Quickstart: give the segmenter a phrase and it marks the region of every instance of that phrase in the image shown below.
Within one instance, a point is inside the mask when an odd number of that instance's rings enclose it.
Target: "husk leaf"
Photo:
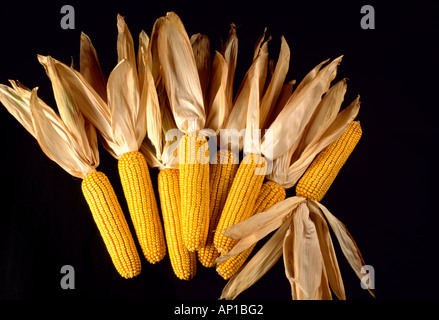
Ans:
[[[363,259],[360,251],[356,243],[344,224],[331,214],[329,210],[325,206],[318,202],[309,200],[320,209],[331,227],[340,245],[340,247],[348,262],[360,280],[361,280],[364,275],[361,271],[362,268],[366,266],[367,269],[366,264]],[[374,296],[374,289],[368,289],[370,293]]]
[[[313,222],[309,217],[309,210],[306,203],[301,203],[296,209],[292,217],[292,221],[286,234],[284,239],[283,250],[283,254],[286,276],[291,285],[292,293],[293,300],[315,300],[319,295],[319,290],[321,283],[323,268],[323,260],[321,252],[316,228]]]
[[[279,259],[281,257],[283,250],[283,240],[289,225],[287,220],[273,235],[255,255],[244,265],[240,271],[236,273],[227,283],[223,289],[221,294],[220,299],[233,300],[241,293],[250,287],[266,274]]]
[[[174,12],[169,12],[161,23],[158,35],[158,53],[162,69],[162,73],[171,108],[173,113],[177,128],[184,132],[193,132],[198,131],[204,127],[206,118],[204,107],[203,94],[201,87],[197,68],[191,44],[183,24],[178,16]]]
[[[335,76],[337,67],[340,62],[342,57],[333,60],[329,65],[324,68],[295,95],[290,98],[285,106],[270,126],[273,133],[273,138],[266,142],[263,138],[261,149],[265,156],[270,160],[275,159],[284,153],[289,151],[292,146],[297,146],[300,137],[320,101],[322,96],[329,89],[329,84]],[[266,148],[272,150],[272,152],[265,152]]]
[[[85,33],[81,32],[80,45],[80,63],[79,61],[80,67],[79,72],[84,78],[95,90],[106,103],[107,101],[107,93],[106,91],[107,79],[104,73],[101,68],[97,53],[89,37]]]

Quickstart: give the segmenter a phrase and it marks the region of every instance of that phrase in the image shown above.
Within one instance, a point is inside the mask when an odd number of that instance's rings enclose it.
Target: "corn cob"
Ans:
[[[132,278],[138,275],[141,271],[141,262],[132,235],[113,188],[110,182],[105,174],[99,171],[94,171],[86,176],[82,182],[82,191],[92,213],[95,222],[98,228],[115,267],[121,276],[125,278]]]
[[[184,244],[189,251],[195,251],[203,247],[206,241],[209,225],[209,160],[205,160],[204,156],[208,156],[208,149],[205,137],[196,133],[187,133],[181,139],[178,149],[179,168],[180,172],[179,179],[180,183],[181,205],[181,223],[183,239]],[[206,154],[202,155],[203,150],[206,150]]]
[[[230,150],[220,149],[217,153],[217,163],[212,163],[210,166],[210,185],[209,189],[210,197],[210,205],[209,230],[205,246],[197,251],[198,259],[203,266],[207,267],[211,267],[215,266],[215,260],[220,255],[213,242],[216,228],[229,191],[238,168],[239,164],[237,155]]]
[[[265,160],[260,155],[254,154],[248,154],[243,159],[239,166],[228,195],[214,236],[214,245],[221,254],[227,253],[237,242],[237,240],[229,238],[223,235],[224,229],[244,220],[251,216],[256,202],[257,197],[261,189],[264,180],[267,167]]]
[[[158,176],[158,188],[164,224],[166,239],[171,264],[174,272],[177,277],[183,280],[189,280],[195,276],[197,264],[196,257],[196,253],[188,251],[184,245],[180,225],[180,201],[179,178],[179,169],[174,169],[166,168],[161,170]]]
[[[118,162],[118,168],[121,182],[133,224],[140,246],[147,261],[153,264],[162,260],[166,253],[166,247],[162,224],[159,214],[156,200],[147,164],[143,155],[137,151],[123,153]]]
[[[270,181],[265,182],[262,187],[257,198],[253,212],[255,214],[266,211],[272,206],[279,202],[283,201],[286,196],[286,192],[284,188],[277,183],[269,180]],[[233,276],[241,267],[249,256],[256,245],[256,243],[237,255],[232,257],[228,259],[224,262],[219,265],[216,270],[220,276],[226,280]]]
[[[361,137],[362,133],[361,127],[359,121],[353,121],[346,130],[343,135],[333,142],[319,154],[315,158],[296,186],[296,195],[304,197],[315,201],[320,202],[328,190],[340,170],[354,149]]]

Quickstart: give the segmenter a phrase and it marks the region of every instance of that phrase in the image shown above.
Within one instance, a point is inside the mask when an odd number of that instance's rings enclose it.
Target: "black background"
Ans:
[[[210,36],[212,50],[219,50],[221,39],[226,40],[230,22],[236,23],[239,42],[238,67],[234,83],[239,84],[250,64],[255,41],[267,26],[267,36],[272,36],[269,46],[270,57],[276,60],[282,34],[291,48],[291,62],[287,80],[301,80],[309,70],[322,61],[344,55],[336,79],[349,78],[344,107],[359,94],[362,102],[359,117],[363,130],[363,137],[322,202],[336,216],[345,224],[356,241],[366,262],[375,268],[376,300],[417,300],[438,298],[437,227],[437,161],[435,157],[438,134],[437,72],[439,11],[433,6],[433,2],[407,1],[296,2],[261,1],[241,3],[236,1],[208,1],[200,3],[157,1],[90,3],[76,1],[26,4],[17,1],[1,9],[0,83],[7,83],[7,79],[17,79],[30,88],[39,86],[39,96],[55,108],[49,80],[36,58],[37,54],[50,55],[63,62],[78,61],[80,32],[84,31],[91,39],[98,52],[102,67],[108,76],[116,62],[116,14],[123,15],[137,45],[137,36],[143,28],[149,35],[155,19],[169,11],[175,11],[181,18],[189,35],[200,32]],[[43,153],[34,139],[4,108],[0,108],[1,185],[0,234],[0,299],[100,299],[217,300],[225,283],[213,270],[199,266],[197,275],[189,282],[180,281],[173,275],[168,257],[154,266],[142,259],[142,273],[136,279],[123,280],[113,268],[81,192],[79,179],[73,178]],[[239,296],[237,300],[288,300],[292,297],[281,259],[260,281]],[[359,280],[349,266],[333,236],[348,298],[352,300],[374,300],[360,285]],[[108,175],[126,212],[126,205],[118,178],[116,161],[102,148],[100,169]],[[63,30],[60,26],[61,6],[70,3],[75,9],[75,30]],[[362,5],[374,5],[376,16],[375,30],[363,30],[360,25]],[[72,265],[75,269],[75,290],[63,290],[60,286],[62,265]],[[151,170],[154,185],[157,171]],[[292,188],[287,195],[295,195]]]

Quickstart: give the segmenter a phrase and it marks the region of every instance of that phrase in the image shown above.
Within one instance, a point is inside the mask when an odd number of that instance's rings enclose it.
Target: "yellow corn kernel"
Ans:
[[[342,135],[319,154],[315,158],[299,181],[296,187],[296,195],[320,202],[328,190],[340,170],[356,146],[362,135],[361,127],[359,121],[353,121]]]
[[[180,201],[179,178],[179,169],[164,168],[158,175],[158,188],[164,224],[165,233],[168,249],[170,261],[174,272],[177,277],[182,280],[189,280],[193,278],[196,273],[197,263],[196,253],[188,251],[184,245],[180,225]]]
[[[257,197],[261,189],[265,177],[267,166],[266,161],[260,155],[254,154],[248,154],[243,159],[239,166],[228,195],[215,232],[214,239],[214,245],[221,254],[225,254],[236,244],[237,240],[229,238],[223,235],[224,229],[242,221],[250,217],[253,212]]]
[[[118,161],[118,166],[121,182],[127,203],[131,218],[140,246],[147,261],[153,264],[162,260],[166,254],[166,247],[162,223],[160,218],[157,204],[147,164],[143,155],[137,151],[129,152],[123,154]]]
[[[92,215],[116,269],[123,278],[132,278],[138,275],[141,271],[141,262],[132,236],[129,227],[112,186],[106,175],[100,171],[96,171],[88,174],[82,182],[82,191],[91,211]]]
[[[277,183],[273,181],[266,181],[263,185],[259,194],[257,198],[253,212],[256,214],[267,210],[275,204],[284,200],[286,196],[286,192],[284,188]],[[242,252],[228,259],[219,265],[216,270],[220,276],[221,276],[226,280],[233,276],[241,267],[249,256],[256,245],[256,243]]]
[[[238,156],[230,150],[219,150],[217,153],[217,162],[210,165],[210,207],[209,230],[205,246],[197,251],[198,259],[203,266],[207,267],[211,267],[215,266],[215,259],[219,256],[219,252],[214,245],[213,241],[216,228],[229,191],[236,173],[239,166]]]
[[[184,244],[189,251],[195,251],[203,247],[206,241],[209,225],[209,158],[207,141],[205,137],[196,133],[187,133],[180,140],[178,149],[180,190],[181,198],[181,223],[183,239]]]

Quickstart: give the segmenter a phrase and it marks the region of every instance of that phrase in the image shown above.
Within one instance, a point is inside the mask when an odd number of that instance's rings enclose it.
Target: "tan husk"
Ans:
[[[254,129],[259,129],[259,109],[262,90],[260,84],[265,82],[266,72],[266,67],[268,59],[268,54],[267,43],[264,43],[257,53],[240,86],[231,110],[225,123],[223,129],[232,130],[237,134],[242,130],[246,130],[245,137],[239,135],[239,145],[238,150],[233,150],[236,154],[244,148],[244,153],[255,153],[260,154],[260,148],[258,138],[252,139],[251,135]],[[220,135],[220,148],[226,148],[229,144],[229,135]],[[244,142],[247,144],[245,147]],[[233,148],[236,146],[230,146]]]
[[[356,243],[344,224],[331,214],[329,210],[325,206],[318,202],[310,200],[313,204],[319,208],[328,222],[332,229],[340,245],[341,250],[352,268],[360,280],[364,277],[364,271],[362,274],[362,268],[366,268],[368,270],[365,262],[362,257],[361,253]],[[368,287],[368,291],[374,296],[374,290],[369,288]]]
[[[292,217],[292,221],[286,234],[284,239],[283,250],[283,254],[286,276],[290,283],[292,290],[292,296],[294,300],[315,300],[319,295],[319,291],[323,269],[323,259],[320,251],[320,247],[316,227],[309,217],[309,210],[306,203],[301,203],[296,209]]]
[[[273,75],[272,75],[267,88],[261,101],[260,110],[260,127],[265,128],[269,126],[269,116],[272,112],[275,107],[278,98],[281,92],[283,85],[285,79],[288,72],[290,59],[290,50],[288,45],[284,37],[281,37],[281,46],[279,55]]]
[[[206,127],[211,128],[217,135],[223,126],[225,120],[231,109],[231,105],[228,104],[227,97],[227,91],[228,69],[227,62],[219,52],[216,52],[213,62],[212,69],[212,77],[211,79],[207,97],[207,110],[208,110],[206,123]]]
[[[265,273],[269,271],[282,255],[283,240],[288,229],[289,225],[288,221],[292,221],[290,216],[287,220],[273,235],[251,259],[229,280],[223,289],[219,299],[224,299],[231,300],[236,298],[241,293],[250,287],[260,279]]]
[[[80,50],[79,61],[80,68],[79,72],[84,78],[95,90],[106,103],[107,101],[107,79],[105,75],[102,70],[99,62],[97,53],[89,37],[85,33],[81,32]]]
[[[269,129],[272,130],[272,138],[267,141],[263,137],[261,148],[263,154],[270,160],[272,160],[289,151],[291,147],[297,144],[297,140],[301,137],[303,131],[310,120],[324,93],[328,90],[330,83],[334,78],[336,73],[337,67],[341,60],[341,56],[333,61],[319,72],[315,77],[300,89],[300,85],[295,91],[299,93],[292,95],[282,110],[270,126]]]
[[[107,84],[107,104],[104,100],[79,72],[60,62],[50,57],[39,56],[40,63],[44,66],[53,86],[57,101],[68,98],[77,104],[80,111],[99,131],[105,148],[118,160],[123,153],[133,151],[138,151],[146,134],[147,126],[146,111],[149,103],[155,103],[154,99],[147,96],[152,91],[145,89],[155,85],[148,82],[151,78],[143,79],[142,97],[139,91],[139,83],[132,37],[122,17],[118,14],[117,18],[118,36],[117,42],[118,62],[110,74]],[[97,58],[94,54],[94,49],[83,52],[83,61],[95,61],[95,68],[98,68]],[[56,94],[60,90],[64,91],[64,97]],[[90,58],[84,57],[87,53],[94,56]]]
[[[0,85],[0,100],[11,114],[34,136],[39,144],[42,150],[51,160],[55,162],[71,175],[82,179],[86,177],[88,173],[94,172],[99,164],[99,154],[97,144],[97,137],[93,127],[82,118],[81,114],[77,113],[78,106],[73,102],[66,99],[63,104],[58,104],[58,109],[65,109],[63,113],[59,116],[46,104],[37,97],[37,87],[31,91],[23,86],[19,85],[12,80],[13,89],[4,85]],[[66,125],[63,117],[69,117],[70,125]],[[73,132],[70,128],[74,126],[75,120],[77,127]],[[75,113],[76,117],[70,115]]]
[[[210,42],[208,36],[206,35],[198,33],[191,36],[190,41],[193,51],[199,76],[201,88],[202,90],[204,99],[206,99],[207,88],[209,87],[209,83],[211,74],[211,67],[212,69],[211,60]],[[208,115],[209,110],[205,102],[206,107],[205,111]]]
[[[329,284],[332,290],[335,294],[339,300],[345,300],[346,296],[343,282],[336,255],[331,237],[327,223],[324,217],[319,209],[315,205],[312,201],[308,201],[307,203],[309,210],[311,219],[314,223],[317,230],[320,245],[325,268]]]
[[[204,128],[206,118],[203,95],[192,47],[185,29],[179,17],[174,12],[168,12],[164,18],[160,26],[157,43],[162,74],[164,81],[171,108],[177,128],[185,133],[198,131]]]

